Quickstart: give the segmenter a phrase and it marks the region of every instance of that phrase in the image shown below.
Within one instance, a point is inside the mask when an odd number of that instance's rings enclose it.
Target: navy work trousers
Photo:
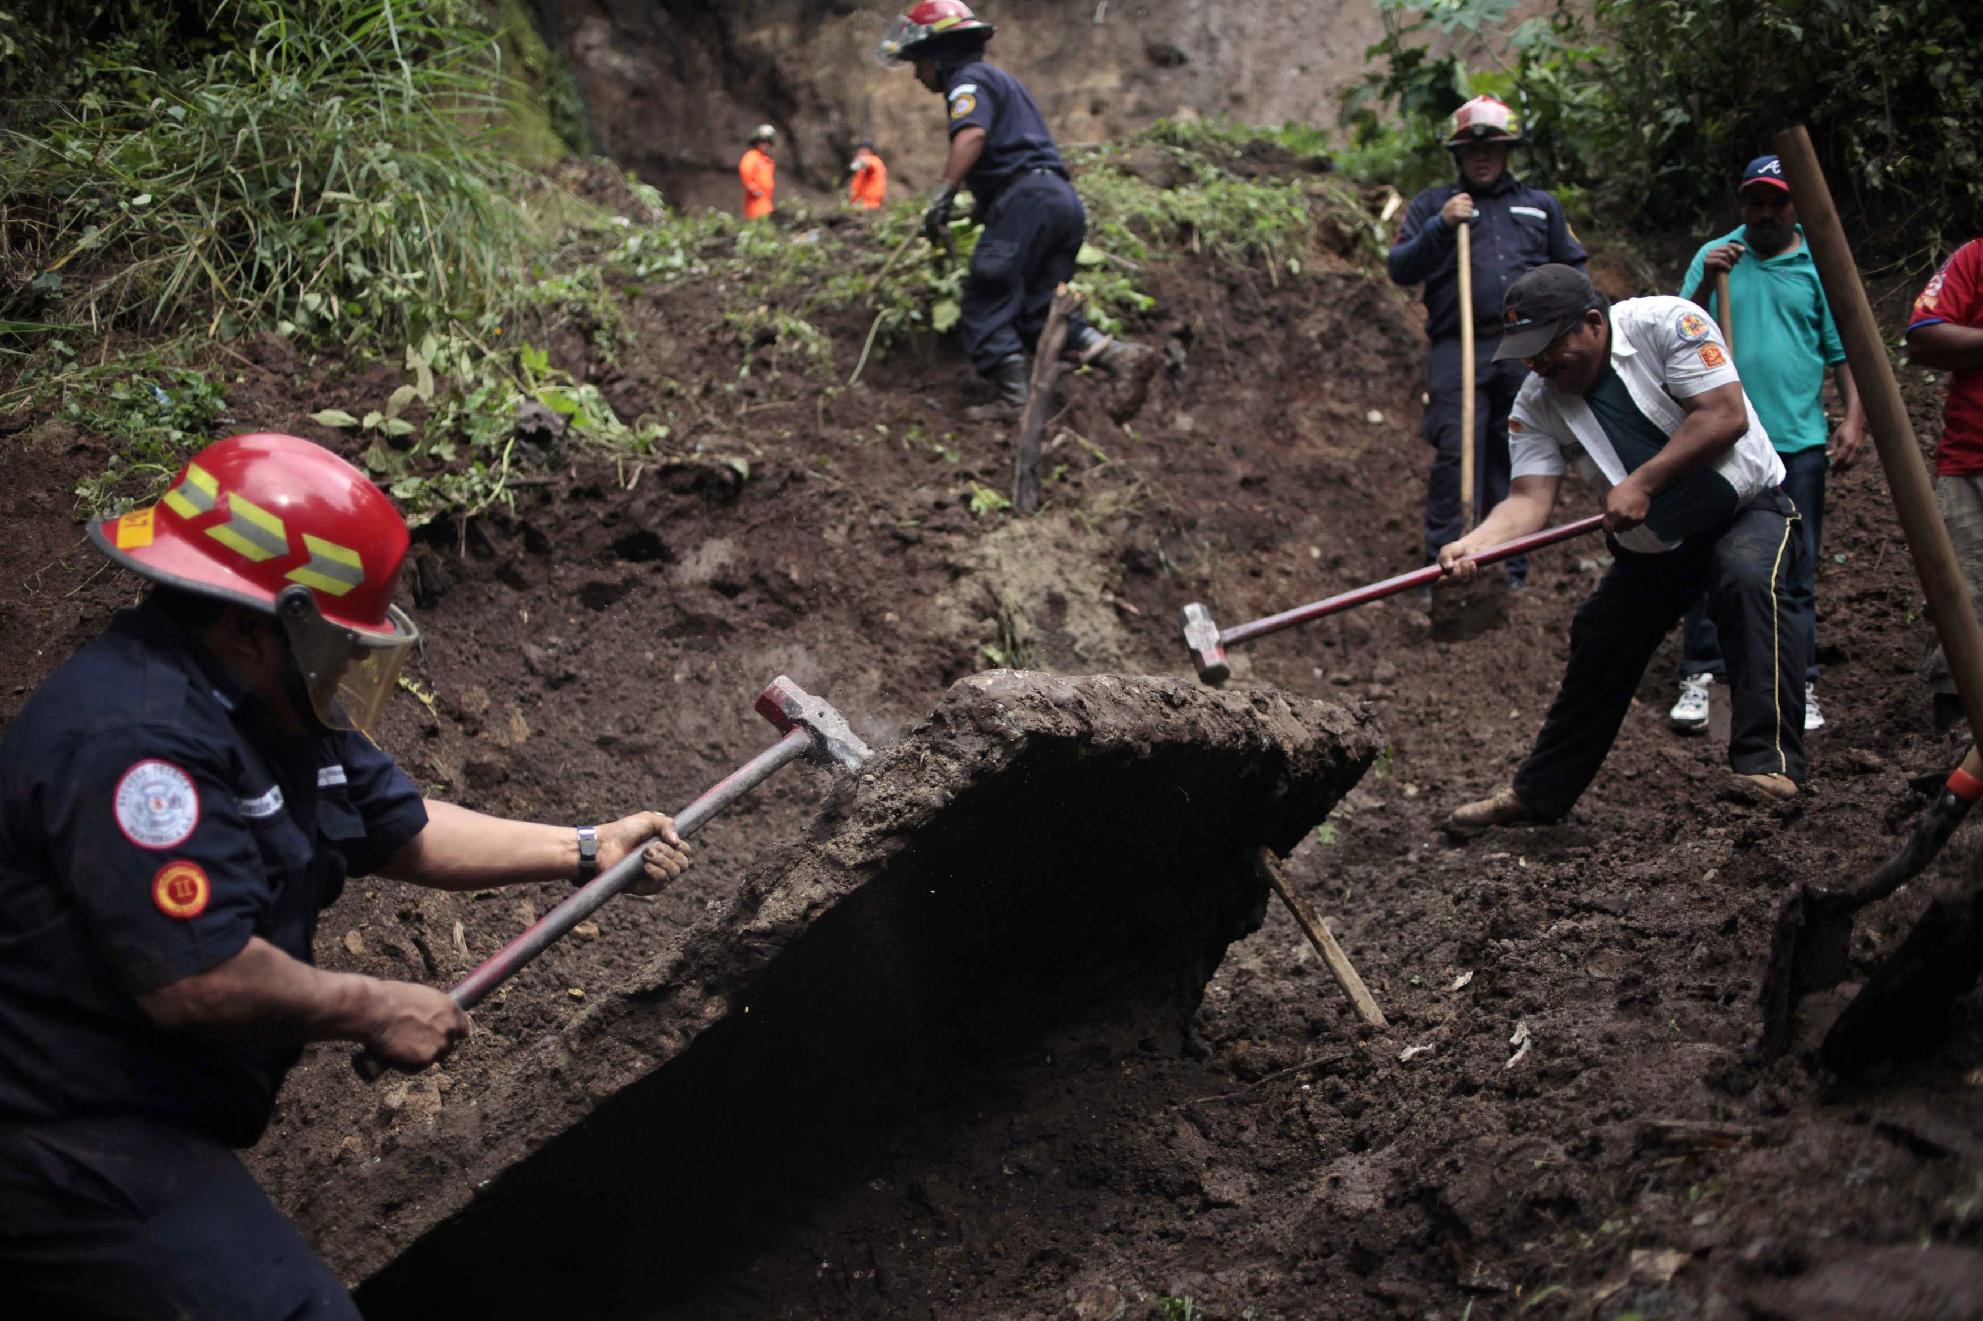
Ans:
[[[1435,562],[1440,548],[1462,535],[1460,482],[1462,406],[1461,345],[1458,338],[1432,341],[1428,360],[1427,401],[1422,434],[1434,450],[1428,481],[1425,523],[1425,557],[1428,564]],[[1474,516],[1476,524],[1509,493],[1510,461],[1507,424],[1514,400],[1529,371],[1520,361],[1492,362],[1499,337],[1475,336],[1475,471]],[[1505,562],[1509,581],[1519,583],[1526,578],[1527,557],[1516,557]]]
[[[231,1149],[203,1135],[143,1118],[110,1117],[0,1125],[0,1313],[81,1321],[357,1321],[360,1314],[341,1285],[262,1192]]]
[[[1070,182],[1051,172],[1036,172],[1020,176],[999,193],[987,210],[961,296],[960,327],[967,356],[979,373],[986,374],[1003,358],[1032,351],[1045,325],[1056,288],[1071,278],[1086,230],[1086,212]],[[1083,341],[1087,323],[1077,313],[1069,316],[1069,342]]]
[[[1664,555],[1634,553],[1609,542],[1614,562],[1573,618],[1568,669],[1530,754],[1516,774],[1513,787],[1523,803],[1539,816],[1552,820],[1567,813],[1595,777],[1616,737],[1641,677],[1666,633],[1691,604],[1706,594],[1707,612],[1719,629],[1731,692],[1730,768],[1739,773],[1779,773],[1801,783],[1805,770],[1803,747],[1804,671],[1809,648],[1803,617],[1792,606],[1790,585],[1802,571],[1806,545],[1795,507],[1780,488],[1753,501],[1719,532],[1694,536]]]
[[[1798,509],[1805,535],[1806,555],[1801,573],[1790,585],[1791,606],[1802,616],[1813,645],[1806,663],[1806,684],[1814,684],[1820,672],[1816,657],[1815,580],[1821,552],[1823,518],[1829,461],[1824,446],[1812,446],[1800,451],[1780,454],[1786,470],[1784,488]],[[1682,658],[1678,672],[1683,676],[1705,673],[1721,678],[1726,675],[1717,631],[1703,600],[1690,607],[1685,617]]]

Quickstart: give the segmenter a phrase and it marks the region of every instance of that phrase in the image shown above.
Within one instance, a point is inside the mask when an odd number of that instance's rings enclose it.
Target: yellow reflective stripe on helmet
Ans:
[[[164,496],[163,503],[182,518],[189,519],[212,511],[217,505],[218,483],[214,477],[196,464],[189,464],[183,479]]]
[[[207,534],[249,560],[258,562],[288,553],[289,547],[283,522],[279,517],[261,508],[236,492],[229,495],[229,522],[206,529]]]
[[[961,17],[952,15],[942,18],[930,26],[931,33],[940,33],[962,21]]]
[[[285,576],[290,580],[334,596],[341,596],[364,583],[364,570],[360,554],[356,551],[305,533],[302,540],[311,557],[307,563],[291,570]]]

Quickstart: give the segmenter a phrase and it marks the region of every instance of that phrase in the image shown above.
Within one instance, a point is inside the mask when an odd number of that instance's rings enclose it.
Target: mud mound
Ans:
[[[545,1039],[474,1086],[458,1077],[423,1123],[400,1127],[395,1144],[341,1190],[333,1214],[303,1227],[347,1278],[364,1278],[401,1253],[362,1293],[367,1315],[594,1315],[632,1304],[651,1312],[693,1295],[715,1272],[751,1261],[835,1190],[867,1177],[888,1137],[951,1088],[972,1063],[1026,1053],[1073,1022],[1120,1041],[1181,1038],[1227,945],[1260,926],[1265,894],[1247,862],[1261,844],[1285,853],[1353,787],[1377,749],[1366,729],[1340,707],[1269,694],[1214,694],[1177,680],[1102,676],[1077,680],[998,671],[958,683],[934,713],[830,797],[812,827],[762,863],[732,902],[557,1036]],[[578,1276],[542,1269],[546,1259],[590,1263]]]

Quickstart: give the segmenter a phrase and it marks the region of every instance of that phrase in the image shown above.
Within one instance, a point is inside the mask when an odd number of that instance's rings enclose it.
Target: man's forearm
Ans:
[[[443,801],[428,799],[428,825],[380,870],[384,876],[437,889],[458,890],[489,888],[515,883],[571,880],[577,875],[579,857],[575,827],[532,823],[490,816]]]
[[[1939,370],[1962,371],[1983,369],[1983,328],[1964,326],[1942,321],[1910,331],[1906,338],[1909,360],[1914,364]]]
[[[1493,508],[1490,512],[1464,540],[1474,550],[1484,549],[1540,531],[1545,526],[1553,508],[1553,500],[1544,500],[1526,493],[1512,493]]]
[[[380,982],[370,977],[322,970],[291,957],[260,937],[252,937],[239,953],[216,967],[137,997],[141,1008],[156,1024],[169,1030],[203,1033],[263,1047],[286,1047],[319,1040],[365,1040],[380,1015]]]
[[[985,131],[975,126],[961,130],[951,137],[946,163],[942,177],[944,183],[960,187],[982,154],[986,137]]]
[[[1856,385],[1856,381],[1848,363],[1842,362],[1837,365],[1835,372],[1835,381],[1844,410],[1844,421],[1849,425],[1863,426],[1865,421],[1863,399]]]

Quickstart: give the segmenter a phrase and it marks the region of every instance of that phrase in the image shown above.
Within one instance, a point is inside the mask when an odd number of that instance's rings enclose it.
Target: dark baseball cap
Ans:
[[[1532,358],[1580,321],[1586,311],[1608,305],[1581,269],[1561,264],[1545,264],[1522,275],[1509,288],[1504,300],[1504,334],[1493,361]]]
[[[1760,183],[1774,186],[1787,192],[1789,188],[1780,158],[1770,153],[1751,160],[1745,169],[1738,185],[1738,192],[1753,184]]]

